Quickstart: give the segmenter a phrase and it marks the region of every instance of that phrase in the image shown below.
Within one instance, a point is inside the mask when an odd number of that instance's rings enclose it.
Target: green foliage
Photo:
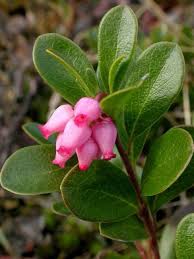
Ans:
[[[38,143],[41,144],[54,144],[55,142],[55,136],[48,137],[50,138],[47,140],[44,138],[38,128],[38,125],[40,124],[33,122],[27,122],[29,123],[25,123],[22,127],[25,132],[27,135]]]
[[[184,171],[191,159],[193,152],[193,142],[192,138],[188,132],[182,129],[178,128],[173,128],[166,133],[157,140],[152,146],[148,156],[146,162],[143,172],[142,183],[142,190],[144,195],[149,196],[157,194],[162,192],[165,190],[177,180]]]
[[[132,176],[134,187],[125,172],[127,168],[123,167],[123,161],[127,162],[127,155],[135,172],[140,171],[137,175],[137,182],[141,184],[143,196],[153,196],[151,206],[152,212],[156,211],[164,204],[192,185],[194,181],[193,170],[194,166],[193,149],[194,127],[177,127],[169,130],[152,145],[144,167],[138,167],[136,163],[141,154],[148,135],[153,125],[164,115],[179,93],[182,87],[185,69],[184,59],[181,50],[176,43],[160,42],[152,45],[142,52],[136,44],[137,36],[137,20],[132,10],[126,6],[119,6],[112,9],[105,15],[100,24],[98,34],[98,53],[99,61],[96,74],[84,52],[72,41],[55,33],[51,33],[39,36],[35,43],[33,51],[33,60],[36,68],[43,80],[61,95],[68,102],[73,104],[85,96],[95,97],[100,91],[108,95],[100,103],[103,112],[111,117],[115,121],[125,156],[121,159],[120,155],[110,162],[99,160],[94,161],[88,170],[84,172],[80,171],[73,157],[64,169],[52,164],[55,154],[54,144],[56,137],[52,136],[48,141],[44,139],[38,129],[37,123],[32,122],[24,124],[23,129],[30,137],[41,145],[27,147],[15,152],[4,164],[1,175],[1,185],[6,189],[14,193],[31,195],[55,192],[61,192],[63,201],[53,203],[52,210],[63,217],[72,214],[83,220],[100,223],[100,234],[111,239],[126,242],[130,242],[147,238],[147,232],[144,225],[148,224],[143,216],[141,193],[134,189],[136,183]],[[176,247],[178,259],[190,258],[194,257],[194,252],[189,243],[194,242],[194,240],[189,231],[189,225],[193,229],[194,222],[193,215],[182,221],[178,229]],[[162,234],[160,250],[163,259],[174,259],[174,241],[175,229],[168,225]],[[58,242],[64,248],[81,241],[71,233],[67,235],[61,235]],[[95,47],[96,28],[93,37],[88,44]],[[52,220],[47,220],[47,224],[53,229],[55,225]],[[125,256],[114,254],[109,258],[124,258]],[[51,215],[48,219],[53,219]],[[132,253],[129,258],[133,258]],[[187,253],[183,253],[186,249]]]
[[[157,211],[161,206],[170,201],[176,197],[182,192],[186,191],[188,189],[193,185],[194,181],[194,173],[193,175],[194,167],[194,160],[193,157],[190,163],[186,169],[174,184],[173,184],[167,189],[163,192],[159,194],[154,198],[153,205],[153,211]]]
[[[176,236],[176,253],[177,259],[190,259],[194,258],[194,234],[193,236],[194,230],[194,215],[193,213],[188,215],[184,218],[182,220],[179,224],[177,229]]]
[[[101,223],[100,226],[100,234],[111,239],[125,242],[129,242],[142,239],[147,238],[147,234],[144,227],[143,223],[136,217],[138,216],[130,216],[123,220],[118,222],[108,223]]]
[[[184,76],[184,62],[181,50],[175,43],[161,42],[153,45],[144,51],[137,60],[132,72],[129,77],[128,83],[129,87],[126,88],[109,95],[101,101],[101,105],[103,110],[112,117],[114,118],[117,123],[118,128],[122,127],[121,137],[125,136],[124,143],[126,140],[126,133],[132,138],[142,133],[155,123],[167,110],[181,89]],[[122,117],[124,120],[126,125],[120,125]]]
[[[34,145],[36,146],[26,147],[21,149],[17,151],[7,160],[2,169],[1,176],[1,183],[2,187],[14,193],[26,195],[30,195],[48,193],[59,191],[61,182],[65,175],[70,169],[73,163],[71,160],[64,170],[50,163],[54,157],[55,151],[53,145]]]
[[[132,10],[126,6],[117,6],[119,7],[112,8],[103,18],[99,26],[98,45],[99,69],[104,84],[106,89],[102,89],[107,92],[112,91],[113,81],[112,79],[118,71],[119,65],[124,61],[130,60],[135,47],[137,32],[137,22],[136,17]]]
[[[37,70],[45,81],[55,90],[61,94],[63,98],[71,103],[74,103],[82,97],[85,96],[93,96],[97,93],[98,89],[98,85],[93,67],[92,67],[83,51],[74,43],[70,40],[60,35],[53,33],[48,33],[50,34],[45,34],[38,37],[35,43],[33,51],[33,59]]]
[[[122,89],[129,86],[129,82],[128,81],[131,74],[132,73],[137,59],[142,52],[142,50],[137,47],[136,48],[131,58],[126,60],[123,57],[123,62],[119,62],[119,63],[115,61],[112,66],[110,71],[109,78],[109,84],[111,87],[112,92],[114,92]],[[116,60],[119,61],[119,59]],[[119,65],[116,65],[117,64]]]
[[[53,202],[52,208],[51,208],[53,212],[59,215],[63,216],[67,216],[71,214],[71,213],[68,208],[64,205],[64,202],[55,202],[54,204]]]
[[[88,170],[84,172],[80,172],[77,166],[72,169],[66,176],[63,181],[61,185],[61,190],[63,198],[67,207],[71,210],[73,214],[84,220],[99,222],[109,222],[118,221],[125,218],[130,215],[137,213],[137,203],[135,194],[132,186],[129,182],[128,178],[120,169],[107,161],[100,160],[93,163]]]
[[[142,151],[144,145],[149,134],[150,130],[149,128],[148,130],[147,130],[141,134],[134,138],[130,145],[129,155],[131,163],[135,166],[136,162],[138,159]]]
[[[188,166],[187,167],[178,179],[168,188],[163,192],[155,196],[153,202],[152,207],[153,211],[157,211],[161,206],[178,196],[181,192],[185,191],[191,187],[193,185],[194,181],[194,173],[193,175],[194,167],[194,158],[193,156]],[[180,126],[185,130],[187,130],[194,140],[194,127],[190,126]]]

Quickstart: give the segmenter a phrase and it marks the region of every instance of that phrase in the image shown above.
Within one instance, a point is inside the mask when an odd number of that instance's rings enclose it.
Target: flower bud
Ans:
[[[47,140],[48,138],[48,137],[54,133],[64,131],[64,129],[68,121],[73,117],[74,113],[72,108],[70,105],[66,104],[67,105],[62,105],[57,108],[53,113],[45,125],[39,125],[38,127],[42,134]]]
[[[92,130],[92,135],[94,139],[98,145],[102,153],[103,157],[105,160],[109,160],[117,156],[113,153],[113,149],[115,144],[117,134],[117,130],[114,124],[110,118],[105,118],[95,122],[97,123],[93,125]]]
[[[78,156],[79,166],[80,170],[84,170],[83,171],[88,169],[93,160],[98,158],[99,152],[99,148],[95,141],[91,138],[85,142],[85,143],[78,148],[76,150],[77,158]]]
[[[98,101],[92,98],[91,98],[86,97],[82,98],[77,102],[75,106],[74,111],[75,118],[81,114],[86,116],[88,122],[91,122],[98,119],[100,117],[101,113],[100,107]]]
[[[82,125],[81,126],[76,124],[73,118],[67,124],[63,133],[61,144],[59,148],[57,148],[57,151],[63,156],[67,156],[65,155],[70,154],[75,151],[76,147],[77,148],[87,141],[90,137],[92,132],[91,128],[86,124],[85,123]]]

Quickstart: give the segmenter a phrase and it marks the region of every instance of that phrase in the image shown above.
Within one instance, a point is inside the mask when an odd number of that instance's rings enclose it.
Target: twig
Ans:
[[[149,235],[150,237],[150,244],[154,259],[160,259],[160,258],[157,241],[156,232],[154,221],[152,216],[150,213],[146,203],[143,198],[141,192],[139,185],[136,178],[135,174],[131,165],[129,161],[128,156],[124,149],[123,148],[121,143],[119,139],[119,137],[117,137],[116,143],[118,151],[119,151],[121,158],[122,159],[129,177],[134,187],[139,205],[139,212],[140,216],[142,219]]]
[[[138,241],[136,241],[135,244],[137,250],[139,254],[142,259],[147,259],[147,255],[145,250],[141,243]]]
[[[141,8],[140,6],[138,10],[137,8],[137,11],[135,13],[138,19],[143,15],[146,10],[147,12],[147,7],[144,3],[142,6],[141,4]]]
[[[16,257],[15,251],[14,251],[12,246],[11,245],[9,241],[5,235],[1,227],[0,230],[0,243],[9,255],[13,257],[13,258],[17,258]]]
[[[177,24],[170,19],[169,18],[166,14],[154,0],[143,0],[143,3],[147,9],[147,10],[151,10],[156,17],[165,24],[167,24],[167,25],[172,33],[176,36],[174,37],[180,37],[186,43],[192,46],[193,46],[194,42],[193,40],[192,40],[186,35],[181,32],[181,26],[178,24]]]
[[[182,51],[185,53],[194,53],[194,47],[182,46],[181,47]]]
[[[47,117],[51,117],[50,116],[53,112],[59,105],[61,101],[61,98],[59,94],[55,92],[51,95],[48,105],[48,108],[49,106]]]
[[[184,114],[185,124],[187,125],[191,125],[191,113],[190,106],[189,91],[189,87],[187,81],[184,85],[183,90],[183,108]]]
[[[164,23],[168,25],[168,27],[172,29],[172,30],[177,32],[178,31],[180,30],[179,25],[173,22],[160,7],[157,3],[152,0],[144,0],[144,3],[146,7],[147,5],[147,9],[152,11],[159,19],[160,20]]]
[[[176,120],[171,113],[167,113],[163,116],[173,125],[171,126],[175,126],[179,124]]]

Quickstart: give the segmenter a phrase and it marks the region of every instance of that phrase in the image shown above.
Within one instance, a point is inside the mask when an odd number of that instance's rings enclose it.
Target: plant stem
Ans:
[[[144,248],[139,241],[135,241],[135,246],[139,254],[142,259],[147,259],[147,255],[146,252]]]
[[[184,114],[185,124],[190,126],[191,124],[191,111],[190,106],[189,91],[189,87],[188,82],[186,82],[183,88],[183,108]]]
[[[131,165],[129,161],[127,152],[124,150],[122,145],[119,139],[119,137],[117,137],[116,144],[122,160],[124,164],[129,177],[134,187],[139,205],[139,214],[143,221],[146,229],[150,237],[150,244],[154,259],[160,259],[160,257],[158,247],[156,234],[156,230],[154,220],[149,210],[145,200],[143,198],[140,187],[137,181],[136,176]]]

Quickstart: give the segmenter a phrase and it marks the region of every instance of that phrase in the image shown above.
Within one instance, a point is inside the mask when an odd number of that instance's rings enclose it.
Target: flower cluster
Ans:
[[[110,117],[103,117],[101,111],[98,101],[92,98],[84,97],[77,102],[74,108],[68,104],[62,105],[57,108],[49,119],[47,123],[43,125],[39,125],[39,129],[44,137],[47,138],[54,133],[58,133],[56,141],[56,154],[52,163],[64,168],[67,160],[68,160],[76,153],[78,158],[80,170],[87,170],[93,160],[102,158],[106,160],[109,160],[117,156],[112,152],[115,144],[117,133],[116,127]]]

